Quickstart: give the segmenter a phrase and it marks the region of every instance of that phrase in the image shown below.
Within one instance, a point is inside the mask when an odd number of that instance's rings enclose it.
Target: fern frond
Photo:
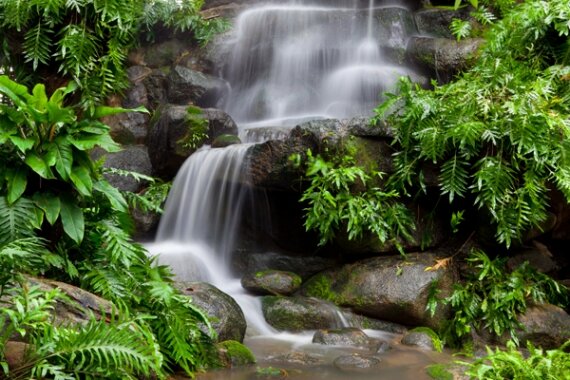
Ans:
[[[514,186],[515,174],[513,170],[508,164],[504,163],[500,157],[487,156],[478,161],[477,166],[478,170],[475,173],[475,182],[474,187],[477,195],[475,203],[480,207],[484,206],[488,208],[491,213],[495,213],[498,205],[508,203]]]
[[[39,228],[38,211],[32,201],[23,197],[19,199],[10,206],[5,197],[0,197],[0,244],[5,244],[21,238],[27,238],[35,236],[34,230]]]
[[[96,224],[97,229],[101,235],[102,243],[101,249],[111,263],[119,263],[126,268],[130,267],[132,262],[146,255],[146,252],[140,244],[133,242],[128,234],[125,230],[119,227],[111,220],[105,220]]]
[[[469,174],[467,170],[467,163],[455,155],[442,165],[439,178],[440,182],[440,186],[442,190],[442,194],[448,194],[450,203],[453,202],[455,196],[464,197],[468,189]]]
[[[37,68],[39,63],[47,64],[51,56],[51,50],[52,42],[50,37],[53,31],[46,25],[43,22],[39,21],[35,27],[29,29],[25,34],[23,46],[26,62],[32,62],[34,72]]]

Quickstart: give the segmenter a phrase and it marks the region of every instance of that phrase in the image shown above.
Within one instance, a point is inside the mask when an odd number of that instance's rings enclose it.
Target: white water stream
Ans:
[[[281,128],[259,128],[293,125],[300,120],[335,117],[339,118],[368,115],[379,100],[380,93],[393,87],[400,75],[414,75],[409,69],[391,64],[384,59],[378,39],[391,39],[391,45],[404,44],[407,37],[402,33],[406,28],[394,17],[389,18],[388,25],[379,25],[377,14],[400,14],[402,7],[376,7],[375,0],[370,0],[368,8],[357,8],[357,1],[345,0],[340,7],[321,5],[303,5],[293,1],[285,1],[280,5],[257,6],[242,13],[236,21],[236,34],[229,47],[232,51],[227,79],[231,85],[231,93],[222,106],[239,124],[242,141],[257,142],[261,140],[282,138],[287,132]],[[243,310],[248,323],[248,336],[254,339],[277,338],[296,346],[309,344],[311,335],[280,334],[265,322],[258,299],[246,293],[231,272],[230,263],[247,188],[242,185],[242,175],[247,163],[245,157],[251,143],[219,149],[204,148],[190,157],[179,171],[168,199],[155,243],[148,246],[151,253],[160,254],[160,262],[169,265],[179,279],[190,281],[208,281],[235,298]],[[342,325],[342,312],[338,318]]]

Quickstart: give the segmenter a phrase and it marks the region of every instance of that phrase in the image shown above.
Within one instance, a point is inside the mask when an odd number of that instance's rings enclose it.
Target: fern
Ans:
[[[0,245],[14,241],[21,238],[27,238],[35,236],[33,231],[39,228],[41,223],[37,210],[32,201],[26,198],[21,198],[9,206],[5,197],[0,197]]]
[[[24,39],[23,47],[25,50],[25,57],[27,62],[32,62],[33,71],[37,69],[39,63],[47,64],[51,56],[51,48],[52,42],[50,36],[53,32],[48,26],[40,22],[33,28],[30,28],[26,33]]]

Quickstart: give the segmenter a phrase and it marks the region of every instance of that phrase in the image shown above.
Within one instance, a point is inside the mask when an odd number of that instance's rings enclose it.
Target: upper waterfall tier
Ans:
[[[315,118],[341,118],[369,114],[378,103],[382,92],[392,90],[399,76],[407,75],[416,76],[410,69],[393,63],[385,57],[386,50],[405,47],[409,37],[415,33],[413,18],[406,8],[394,6],[377,7],[370,1],[370,7],[357,7],[355,1],[344,1],[344,6],[337,7],[300,4],[293,2],[277,5],[258,6],[245,11],[237,19],[233,39],[229,41],[231,53],[225,76],[231,85],[231,92],[222,105],[240,124],[271,120],[265,124],[279,125],[295,123],[300,119]]]

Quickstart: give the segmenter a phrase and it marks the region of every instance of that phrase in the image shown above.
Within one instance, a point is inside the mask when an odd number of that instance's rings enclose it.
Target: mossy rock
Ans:
[[[223,367],[230,368],[249,365],[257,363],[255,357],[251,351],[248,347],[236,341],[229,340],[217,344],[218,351],[220,360]]]
[[[454,378],[453,374],[451,373],[447,370],[447,366],[443,364],[435,364],[427,367],[426,370],[427,373],[430,377],[431,378],[435,380],[453,380]]]
[[[239,137],[235,135],[225,134],[224,134],[215,138],[212,143],[212,147],[215,148],[221,148],[237,144],[241,144],[241,141]]]
[[[270,270],[258,271],[254,274],[248,274],[243,277],[241,282],[243,287],[249,291],[261,295],[291,295],[299,289],[302,283],[302,278],[298,275],[294,273],[286,271]]]

